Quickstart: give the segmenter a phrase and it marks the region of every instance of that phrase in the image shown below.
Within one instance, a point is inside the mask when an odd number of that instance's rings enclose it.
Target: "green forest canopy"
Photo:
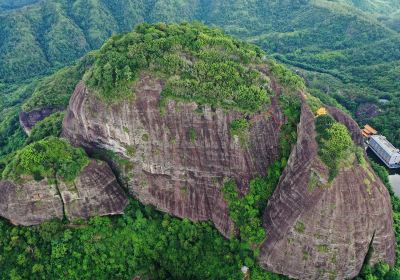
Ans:
[[[317,91],[328,93],[355,114],[360,105],[370,101],[382,110],[381,115],[360,122],[369,121],[396,144],[400,145],[400,129],[398,118],[400,108],[397,79],[399,75],[398,36],[395,30],[396,22],[389,18],[381,21],[388,26],[377,23],[375,19],[327,1],[251,1],[245,4],[240,1],[210,1],[206,7],[200,5],[204,1],[140,1],[132,0],[115,2],[98,0],[88,1],[75,1],[73,7],[68,0],[54,1],[45,0],[27,9],[0,14],[0,60],[0,79],[8,83],[0,84],[1,94],[7,97],[0,99],[0,110],[3,118],[0,124],[0,154],[6,154],[23,146],[26,140],[18,122],[18,113],[23,102],[32,95],[38,83],[36,79],[25,82],[26,78],[43,74],[65,65],[80,57],[89,50],[100,46],[112,33],[129,30],[137,23],[143,21],[175,21],[199,19],[209,24],[221,26],[229,33],[256,43],[280,60],[297,67],[307,79],[309,85]],[[107,242],[95,242],[95,248],[79,243],[79,250],[62,243],[61,236],[67,235],[66,240],[70,240],[68,229],[61,225],[52,230],[51,238],[41,241],[42,235],[46,235],[46,229],[31,230],[11,227],[0,221],[0,231],[5,235],[0,240],[6,253],[1,254],[0,263],[4,264],[5,258],[9,265],[1,266],[7,278],[18,279],[28,275],[45,271],[51,277],[62,270],[65,274],[74,273],[75,260],[59,258],[69,264],[59,262],[49,266],[50,261],[44,257],[54,254],[53,262],[60,254],[80,258],[83,252],[88,256],[99,250],[97,246],[109,252]],[[359,278],[366,279],[399,279],[398,262],[396,268],[388,273],[385,265],[375,269],[365,268]],[[71,229],[76,240],[88,241],[88,236],[77,229]],[[379,4],[377,0],[369,1],[358,1],[358,8],[371,9],[363,4]],[[399,224],[397,204],[392,193],[395,224]],[[60,91],[62,98],[52,100],[65,104],[70,93]],[[110,265],[102,268],[112,272],[104,273],[120,273],[117,267]],[[160,259],[159,255],[152,259],[153,266],[166,268],[154,259]],[[96,259],[89,259],[84,267],[98,263]],[[391,101],[385,105],[379,104],[378,97]],[[103,273],[98,265],[92,273]],[[98,234],[91,224],[87,230]],[[25,81],[22,85],[9,83]],[[70,85],[81,77],[74,77]],[[389,5],[395,11],[395,2]],[[396,225],[398,243],[400,234]],[[109,255],[102,256],[107,259],[114,259]],[[45,18],[44,14],[57,15]],[[15,248],[15,255],[8,253]],[[136,263],[132,262],[129,267],[135,267]],[[30,107],[40,104],[32,102]],[[31,49],[29,56],[25,49]],[[32,251],[32,244],[38,244]],[[382,13],[375,10],[369,13]],[[107,231],[110,225],[105,222]],[[187,237],[183,235],[184,244]],[[40,260],[35,263],[31,260]],[[233,266],[238,267],[239,262]]]
[[[255,68],[263,62],[263,52],[258,48],[227,36],[220,29],[212,29],[200,24],[158,24],[154,25],[142,24],[136,27],[134,32],[119,36],[114,36],[104,44],[96,56],[93,66],[85,76],[86,84],[94,89],[105,99],[110,102],[117,101],[132,95],[132,85],[139,77],[140,73],[147,71],[166,80],[166,85],[162,95],[166,97],[172,97],[185,100],[192,100],[201,104],[208,103],[216,107],[235,108],[245,111],[252,112],[258,110],[269,101],[267,88],[269,80]]]

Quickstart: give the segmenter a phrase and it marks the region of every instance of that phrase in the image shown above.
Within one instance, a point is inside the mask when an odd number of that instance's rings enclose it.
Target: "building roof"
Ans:
[[[395,147],[387,140],[385,136],[379,135],[374,135],[370,137],[375,140],[378,145],[384,149],[388,154],[392,155],[399,152],[400,150]]]
[[[316,113],[318,115],[316,116],[326,115],[327,113],[327,112],[326,108],[322,107],[318,109]]]
[[[369,125],[367,123],[364,127],[364,131],[368,134],[377,134],[377,131]]]

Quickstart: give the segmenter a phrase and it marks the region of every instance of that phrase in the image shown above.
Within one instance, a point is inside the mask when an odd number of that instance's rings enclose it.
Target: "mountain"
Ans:
[[[400,8],[400,4],[398,1],[394,0],[388,0],[384,1],[378,0],[337,0],[338,3],[346,4],[352,6],[353,6],[363,11],[375,14],[387,15],[399,10]]]
[[[227,278],[242,279],[240,267],[245,265],[251,268],[248,277],[265,279],[282,277],[260,270],[259,264],[266,270],[296,278],[317,279],[347,279],[356,277],[363,268],[368,266],[395,265],[395,241],[392,212],[389,193],[366,159],[361,131],[353,119],[338,109],[324,105],[320,100],[310,95],[301,78],[267,57],[260,48],[226,35],[220,30],[198,24],[143,24],[137,26],[133,32],[113,36],[97,51],[91,54],[90,66],[81,68],[85,60],[57,75],[71,77],[72,72],[82,77],[72,95],[64,116],[56,113],[38,122],[29,133],[34,139],[4,161],[0,189],[6,194],[0,202],[0,214],[15,224],[29,225],[63,217],[66,230],[54,229],[65,238],[80,233],[79,225],[88,226],[80,219],[96,216],[88,222],[96,228],[104,224],[108,232],[117,231],[120,224],[137,227],[136,232],[149,234],[150,242],[128,230],[117,237],[126,247],[123,254],[135,254],[139,259],[116,259],[115,245],[110,248],[101,232],[88,239],[82,236],[71,244],[63,242],[60,253],[53,244],[51,251],[36,258],[34,266],[29,251],[7,254],[9,259],[29,259],[16,271],[25,277],[42,264],[40,276],[52,278],[61,273],[67,278],[74,278],[77,273],[86,273],[86,278],[96,278],[100,271],[103,279],[129,270],[121,278],[130,279],[134,276],[160,279]],[[218,247],[230,246],[228,252],[207,247],[196,229],[188,230],[191,237],[182,239],[183,244],[171,244],[171,218],[168,214],[184,219],[174,226],[179,238],[188,231],[183,227],[191,222],[211,222],[226,239]],[[130,216],[115,217],[114,222],[107,225],[108,219],[97,216],[122,213],[128,203],[123,190],[140,202],[165,213],[160,228],[150,234],[139,209],[135,220]],[[54,120],[63,117],[60,140],[51,128]],[[76,255],[91,263],[90,271],[85,272],[85,265],[76,266]],[[10,276],[16,268],[7,260],[1,271]],[[48,105],[56,101],[57,91],[45,93]],[[35,243],[33,251],[49,249],[49,242]],[[91,253],[86,242],[95,243],[102,252]],[[107,265],[96,261],[96,257],[114,260]],[[57,265],[43,266],[51,257]],[[7,247],[13,239],[1,238]],[[213,231],[209,229],[205,237],[211,238]],[[33,238],[42,239],[32,231]]]
[[[141,1],[0,1],[0,173],[21,175],[20,154],[30,156],[34,146],[39,155],[52,150],[47,143],[36,146],[43,138],[63,135],[76,145],[86,148],[86,157],[95,158],[99,164],[106,160],[122,188],[144,203],[183,218],[181,221],[132,200],[125,210],[125,216],[94,218],[69,224],[66,219],[80,215],[63,215],[65,222],[48,222],[36,228],[13,227],[0,219],[0,266],[7,268],[0,278],[30,278],[30,275],[67,275],[66,278],[104,278],[106,274],[118,278],[148,275],[151,279],[243,277],[239,268],[244,264],[250,267],[252,279],[282,279],[282,277],[264,271],[256,263],[269,270],[301,278],[301,275],[339,278],[359,273],[359,279],[399,279],[399,250],[396,251],[397,259],[393,269],[383,262],[372,267],[380,259],[393,264],[391,225],[387,188],[391,195],[394,226],[398,238],[400,200],[393,193],[387,180],[387,172],[372,161],[371,164],[379,179],[357,147],[360,143],[358,125],[332,105],[352,114],[360,125],[369,123],[400,147],[399,95],[398,1],[324,1],[325,0],[241,1],[240,0]],[[135,43],[135,38],[116,34],[131,31],[139,22],[175,22],[198,20],[211,26],[223,28],[229,34],[255,44],[267,52],[266,56],[285,64],[305,79],[306,87],[297,76],[269,60],[266,67],[251,69],[259,72],[265,84],[251,75],[237,81],[230,64],[196,69],[196,72],[181,72],[191,68],[192,58],[174,49],[159,49],[166,42],[155,40],[168,29],[162,24],[152,26],[142,25],[136,32],[148,31],[147,42],[153,40],[161,45],[146,45],[151,54],[139,46],[127,51],[125,42]],[[51,209],[44,205],[53,199],[56,211],[46,217],[61,216],[57,209],[82,209],[80,217],[96,215],[91,205],[102,205],[96,202],[97,193],[78,195],[86,189],[78,181],[75,189],[53,174],[38,184],[32,178],[42,178],[46,169],[25,170],[30,181],[0,184],[8,189],[4,203],[20,199],[13,209],[25,213]],[[231,47],[237,45],[243,52],[235,52],[226,59],[241,58],[237,71],[249,69],[245,56],[263,58],[264,54],[258,49],[216,31],[225,47],[216,50],[217,57],[232,51]],[[63,167],[63,172],[73,167],[74,180],[112,180],[89,175],[69,162],[64,166],[58,160],[47,163]],[[213,158],[232,159],[234,167],[246,162],[245,173],[226,171],[226,163]],[[156,127],[175,127],[180,138],[163,139]],[[349,144],[341,147],[347,152],[339,155],[334,152],[338,141],[325,141],[333,133]],[[284,101],[265,103],[258,93],[282,94]],[[325,107],[332,118],[316,118],[326,124],[312,121],[317,108]],[[267,141],[275,144],[256,151],[244,144]],[[221,182],[208,176],[221,169],[217,176],[227,175],[233,179]],[[37,197],[18,191],[25,187],[38,190]],[[170,50],[161,65],[151,59]],[[54,184],[64,184],[61,189],[42,197],[48,187],[54,191]],[[299,98],[288,94],[300,88],[308,94]],[[141,75],[139,69],[157,73],[157,79]],[[192,172],[183,172],[190,159],[196,159]],[[270,127],[284,123],[280,129],[288,136],[281,142],[279,130]],[[228,73],[220,78],[233,83],[223,84],[211,79],[220,77],[216,73]],[[130,100],[131,88],[138,90],[139,100]],[[212,126],[224,128],[217,137],[210,132]],[[254,133],[253,121],[268,135]],[[181,158],[168,155],[170,149],[179,149]],[[238,238],[222,239],[220,233],[229,237],[233,227]],[[141,125],[132,127],[126,121],[128,115]],[[2,215],[14,221],[8,209],[0,208]],[[187,219],[212,221],[214,225],[201,222],[191,224]],[[315,270],[314,262],[320,259],[323,270]],[[351,228],[350,235],[342,235],[341,228]],[[255,245],[266,233],[271,239]],[[358,256],[351,259],[347,272],[344,272],[350,254]],[[139,154],[136,146],[139,142],[146,150]],[[215,162],[215,170],[206,170],[209,162]],[[209,90],[217,85],[223,96]],[[260,86],[259,90],[248,85],[249,80]],[[174,126],[163,114],[174,116]],[[143,97],[143,93],[150,93],[152,103]],[[164,96],[156,108],[157,94]],[[366,248],[375,248],[374,253],[365,254]],[[300,121],[298,135],[293,127]],[[267,114],[258,120],[256,112]],[[256,109],[261,103],[268,111]],[[204,184],[197,181],[205,173]],[[127,98],[121,109],[120,98]],[[349,161],[335,159],[345,155]],[[139,82],[130,86],[125,80]],[[90,113],[81,101],[93,109]],[[216,185],[224,189],[224,198]],[[139,171],[137,179],[131,170]],[[214,55],[199,58],[215,59]],[[328,234],[331,227],[337,234]],[[178,42],[168,41],[167,47]],[[349,209],[340,205],[354,205]],[[193,73],[204,73],[194,78]],[[270,159],[279,157],[278,163]],[[84,207],[78,203],[85,199]],[[172,72],[165,72],[166,65]],[[203,148],[209,147],[210,155]]]
[[[48,73],[81,57],[88,51],[98,47],[112,34],[131,30],[138,22],[143,22],[199,20],[209,25],[221,27],[228,33],[256,44],[280,61],[298,70],[318,96],[327,95],[340,103],[351,112],[360,124],[370,123],[389,138],[395,145],[400,146],[400,128],[397,121],[399,84],[397,78],[399,74],[399,34],[389,26],[397,27],[398,1],[327,1],[323,0],[271,1],[252,0],[248,2],[230,0],[207,1],[203,0],[179,1],[140,1],[134,0],[112,3],[103,0],[81,1],[70,1],[66,0],[52,1],[45,0],[24,8],[3,13],[0,17],[0,58],[3,62],[0,66],[0,80],[7,84],[24,81],[28,78]],[[382,15],[390,8],[394,16],[383,20]],[[365,106],[374,108],[375,114],[364,114]],[[380,103],[379,99],[389,100],[389,103]]]

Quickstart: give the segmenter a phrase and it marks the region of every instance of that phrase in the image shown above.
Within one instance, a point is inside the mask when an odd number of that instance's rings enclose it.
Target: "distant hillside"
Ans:
[[[40,0],[0,0],[0,11],[5,10],[20,8],[24,6],[38,2]]]
[[[400,110],[396,95],[400,90],[399,76],[400,68],[399,34],[395,31],[400,29],[399,1],[395,0],[286,0],[276,1],[254,0],[247,1],[233,0],[190,0],[186,1],[166,0],[143,1],[139,0],[116,1],[98,0],[60,0],[56,1],[44,0],[27,7],[4,12],[0,16],[0,82],[20,82],[26,79],[54,72],[54,70],[71,63],[91,50],[99,47],[112,34],[131,30],[136,24],[144,21],[151,22],[163,21],[167,22],[200,20],[208,25],[221,27],[228,33],[261,46],[268,53],[286,64],[299,69],[317,94],[327,93],[339,101],[356,116],[360,123],[369,122],[376,126],[383,133],[398,131],[387,136],[400,146],[400,126],[396,120]],[[380,115],[357,116],[360,108],[367,100],[379,109]],[[391,101],[384,106],[379,103],[378,99],[383,97]],[[27,0],[21,3],[31,2]]]
[[[397,0],[336,0],[336,2],[353,6],[360,9],[361,10],[366,12],[385,15],[393,13],[395,11],[400,9],[400,2]]]
[[[301,49],[303,53],[355,47],[386,39],[392,35],[389,30],[368,18],[346,11],[320,0],[315,3],[307,1],[264,1],[254,0],[246,4],[242,1],[207,1],[201,0],[179,1],[137,1],[133,0],[116,2],[102,0],[78,1],[61,0],[56,2],[45,0],[25,9],[8,12],[0,17],[0,59],[5,62],[0,66],[0,80],[15,81],[48,72],[49,68],[58,67],[73,61],[92,49],[97,48],[113,33],[131,30],[137,23],[145,21],[153,22],[166,21],[201,20],[208,24],[223,27],[228,33],[248,39],[261,45],[270,52],[285,54]]]

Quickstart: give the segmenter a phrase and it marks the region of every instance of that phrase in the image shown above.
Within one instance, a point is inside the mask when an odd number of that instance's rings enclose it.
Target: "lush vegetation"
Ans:
[[[2,116],[0,120],[0,158],[23,147],[27,137],[20,126],[19,119],[19,112],[24,111],[28,112],[32,110],[46,107],[55,108],[62,110],[66,109],[73,91],[76,85],[82,77],[84,72],[93,60],[93,53],[90,53],[75,64],[67,68],[62,69],[50,76],[43,78],[38,78],[30,80],[24,83],[17,83],[12,85],[0,84],[0,94],[4,94],[4,98],[0,99],[0,112]]]
[[[24,176],[31,176],[36,180],[41,180],[44,178],[54,180],[58,178],[67,182],[72,182],[85,166],[90,162],[83,149],[74,148],[65,140],[53,137],[49,137],[29,145],[18,151],[6,166],[2,175],[3,178],[10,179],[18,181],[23,180]]]
[[[35,109],[47,107],[64,109],[67,107],[70,98],[76,86],[82,77],[84,73],[94,60],[94,53],[92,52],[87,55],[72,66],[64,68],[41,80],[35,88],[32,94],[23,104],[22,109],[27,112]]]
[[[5,10],[14,9],[22,7],[26,5],[32,4],[37,2],[39,0],[0,0],[0,12],[2,9]]]
[[[349,133],[348,129],[344,125],[337,122],[329,115],[322,115],[317,117],[315,122],[316,126],[317,136],[317,140],[319,147],[318,153],[323,162],[329,167],[330,172],[329,176],[329,180],[332,181],[337,174],[339,166],[350,154],[352,152],[353,142]]]
[[[58,112],[53,114],[41,121],[35,124],[26,142],[28,144],[38,141],[50,136],[57,137],[60,135],[62,127],[62,122],[64,117],[64,113],[60,112]]]
[[[230,217],[238,228],[240,236],[240,240],[244,242],[254,249],[255,255],[258,255],[258,246],[265,240],[266,236],[265,230],[262,226],[262,216],[268,199],[273,193],[280,177],[282,171],[286,164],[286,160],[273,162],[268,171],[266,177],[258,177],[250,181],[250,187],[248,192],[244,197],[240,197],[235,180],[228,180],[225,182],[223,187],[224,197],[228,202]]]
[[[324,0],[304,1],[233,1],[221,0],[205,2],[201,0],[181,1],[140,1],[132,0],[115,3],[103,0],[79,1],[62,0],[56,1],[45,0],[26,8],[5,12],[1,15],[0,26],[2,42],[0,46],[0,81],[18,81],[44,73],[69,63],[80,57],[89,50],[98,47],[115,32],[130,31],[139,21],[155,22],[159,21],[172,22],[196,19],[223,28],[226,32],[255,43],[279,60],[299,69],[306,78],[309,86],[334,98],[351,112],[362,125],[367,122],[373,125],[396,145],[400,146],[400,127],[397,117],[400,112],[398,93],[400,87],[398,80],[400,66],[399,61],[399,21],[399,2],[395,0],[340,0],[328,1]],[[381,110],[378,115],[359,116],[365,102],[370,102]],[[16,1],[2,0],[0,6],[8,5],[19,6],[35,0],[22,0]],[[378,98],[389,99],[389,103],[379,103]],[[14,135],[17,139],[21,135]]]
[[[339,102],[356,117],[360,124],[370,123],[400,147],[400,104],[398,79],[400,72],[398,0],[276,1],[204,1],[200,0],[180,1],[151,0],[145,1],[64,0],[56,1],[45,0],[24,9],[14,9],[36,0],[0,0],[0,114],[0,172],[9,176],[11,166],[38,178],[57,175],[69,180],[78,168],[59,165],[60,161],[43,151],[52,161],[50,171],[39,168],[24,169],[17,160],[22,152],[13,153],[28,143],[33,143],[25,148],[26,156],[32,155],[34,142],[57,141],[41,138],[58,134],[59,120],[56,116],[37,125],[29,140],[19,126],[18,115],[22,108],[28,110],[43,106],[65,108],[73,89],[88,65],[96,59],[98,75],[105,74],[106,80],[92,80],[92,86],[99,88],[111,101],[120,98],[106,85],[117,85],[125,95],[142,69],[151,70],[161,76],[174,74],[177,78],[169,80],[163,96],[184,99],[190,98],[199,102],[247,111],[254,111],[267,101],[266,91],[251,60],[235,52],[236,40],[229,40],[219,31],[208,29],[202,33],[216,35],[221,41],[205,37],[200,39],[207,44],[203,52],[190,42],[181,42],[169,24],[166,31],[162,24],[155,27],[143,25],[136,32],[138,38],[115,36],[108,41],[109,47],[116,46],[120,47],[113,58],[95,54],[85,63],[65,69],[42,81],[37,75],[49,73],[72,62],[90,50],[98,47],[115,32],[129,31],[139,22],[198,20],[221,27],[227,32],[257,44],[280,61],[294,67],[305,77],[312,94],[319,97],[324,103],[337,106]],[[252,268],[252,279],[279,279],[260,271],[256,266],[247,244],[260,241],[258,227],[260,214],[274,184],[259,178],[251,183],[249,197],[239,198],[233,193],[233,184],[229,193],[236,205],[237,220],[250,220],[251,228],[241,228],[243,244],[236,240],[225,241],[207,224],[194,224],[159,214],[134,202],[126,215],[116,218],[95,218],[88,223],[72,227],[56,221],[37,228],[15,228],[0,220],[0,279],[51,278],[131,278],[135,273],[150,278],[222,278],[232,274],[232,280],[241,278],[238,268],[244,263]],[[399,279],[399,262],[396,268],[388,271],[387,265],[381,264],[375,268],[364,267],[360,279]],[[277,64],[270,64],[270,70],[279,82],[295,89],[302,88],[302,81]],[[337,139],[347,139],[344,129],[333,125],[324,130],[329,138],[320,137],[322,147],[327,144],[326,151],[335,151]],[[296,135],[290,121],[282,128],[281,147],[283,159]],[[397,241],[400,246],[400,201],[392,194]],[[119,68],[121,58],[127,58],[127,50],[144,55],[127,68]],[[168,37],[172,45],[166,56],[158,57],[159,42]],[[366,103],[376,105],[379,115],[360,114],[361,108]],[[297,119],[295,106],[285,106],[285,115],[290,119]],[[263,52],[240,45],[251,57],[261,58]],[[232,134],[240,136],[247,128],[233,125]],[[283,95],[280,101],[282,105],[291,105],[291,97]],[[226,63],[217,55],[230,54]],[[216,96],[211,86],[226,95]],[[136,48],[127,49],[135,39]],[[170,72],[159,73],[166,65]],[[189,137],[195,141],[196,135],[189,132]],[[238,67],[239,62],[249,67]],[[285,160],[275,165],[284,166]],[[64,148],[58,156],[64,157]],[[198,87],[199,80],[205,87]],[[57,148],[64,145],[53,143]]]
[[[133,200],[124,215],[119,217],[99,217],[72,226],[58,221],[49,222],[37,227],[12,227],[0,219],[0,279],[109,279],[131,279],[138,275],[143,279],[242,279],[243,275],[240,269],[244,264],[251,268],[251,279],[264,280],[278,280],[284,278],[261,270],[256,264],[250,250],[236,239],[226,240],[208,223],[192,223],[187,220],[180,220],[154,210],[150,206],[145,207]]]
[[[300,117],[300,104],[299,97],[293,92],[288,91],[286,94],[281,96],[279,101],[284,111],[287,121],[281,128],[280,135],[280,159],[273,162],[269,167],[264,177],[258,177],[251,180],[248,192],[243,196],[240,194],[235,181],[231,179],[227,179],[224,183],[223,189],[224,197],[228,203],[230,216],[239,230],[239,238],[254,250],[255,256],[258,256],[258,247],[266,237],[265,230],[262,226],[262,216],[269,198],[273,193],[281,175],[285,167],[292,148],[297,138],[297,127]],[[239,135],[239,139],[249,128],[249,124],[243,119],[237,119],[232,122],[231,127],[231,133]],[[284,90],[291,89],[291,85]]]
[[[262,63],[263,52],[258,48],[227,36],[220,29],[211,29],[199,24],[159,24],[153,25],[143,24],[136,27],[134,32],[119,36],[114,36],[106,42],[96,55],[96,59],[92,67],[85,77],[87,85],[97,91],[100,96],[111,102],[123,100],[132,95],[132,85],[144,71],[150,72],[166,80],[166,85],[162,94],[163,98],[175,98],[185,100],[193,100],[201,104],[208,103],[216,107],[235,108],[251,112],[260,109],[268,100],[267,81],[263,75],[253,67]]]
[[[21,127],[19,121],[19,113],[21,109],[21,105],[33,92],[36,84],[35,81],[33,82],[21,85],[9,86],[0,86],[1,92],[5,93],[4,98],[0,98],[0,112],[1,116],[0,121],[0,158],[22,147],[26,139],[26,136]]]

